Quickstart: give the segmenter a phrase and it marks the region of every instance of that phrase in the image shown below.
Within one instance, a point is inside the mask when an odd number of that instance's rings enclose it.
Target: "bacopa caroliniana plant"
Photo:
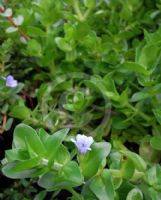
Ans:
[[[96,174],[99,168],[102,167],[102,161],[104,161],[110,152],[111,146],[109,143],[105,142],[93,143],[92,137],[87,137],[83,135],[77,135],[78,157],[78,162],[75,160],[73,160],[68,149],[62,142],[69,143],[73,142],[67,139],[67,135],[70,129],[63,129],[57,132],[50,136],[44,129],[40,129],[38,133],[30,127],[24,124],[19,124],[14,131],[13,148],[6,151],[6,158],[3,160],[4,166],[2,170],[5,175],[11,178],[26,178],[39,177],[38,184],[48,190],[57,190],[64,189],[68,190],[72,193],[75,198],[82,199],[81,195],[77,194],[73,189],[74,188],[85,184],[85,179],[89,180],[88,179]],[[70,149],[73,151],[73,155],[77,155],[75,150],[71,145]],[[91,145],[91,151],[87,152],[89,149]]]
[[[156,200],[161,199],[160,179],[161,173],[160,165],[161,135],[161,105],[160,101],[161,85],[161,55],[161,39],[160,16],[161,4],[160,0],[79,0],[44,0],[24,1],[19,0],[15,1],[2,1],[4,6],[0,6],[0,41],[1,45],[0,52],[0,71],[2,78],[0,82],[0,101],[2,125],[5,124],[7,116],[11,117],[31,126],[21,125],[15,128],[13,149],[6,152],[7,163],[2,167],[5,175],[12,178],[35,177],[36,181],[47,191],[52,191],[55,197],[60,190],[65,189],[73,194],[71,199],[104,200],[131,200],[135,199]],[[70,128],[70,132],[63,139],[62,145],[53,153],[57,135],[56,130],[66,131],[63,128]],[[20,83],[15,88],[16,82],[11,78],[8,87],[4,78],[7,74],[14,75],[19,82],[24,81],[25,89],[20,94]],[[40,127],[44,128],[51,135],[41,133]],[[106,141],[110,141],[112,147],[109,154],[109,146]],[[11,127],[3,127],[2,132]],[[29,103],[26,98],[28,94]],[[21,141],[21,146],[17,141]],[[20,130],[21,134],[16,132]]]
[[[144,200],[143,196],[146,196],[159,198],[160,195],[159,190],[160,186],[159,178],[161,174],[161,167],[158,165],[152,166],[148,165],[140,156],[128,150],[118,141],[114,141],[112,150],[111,148],[111,144],[105,141],[99,142],[94,141],[92,137],[78,134],[75,141],[73,136],[69,134],[69,129],[63,129],[56,132],[52,135],[50,135],[42,128],[37,131],[25,124],[19,124],[14,131],[14,135],[12,149],[6,150],[5,157],[2,161],[3,165],[2,170],[3,174],[8,177],[16,179],[31,178],[38,178],[37,183],[46,190],[56,192],[65,189],[72,193],[72,199],[82,200],[88,199],[111,200],[120,199],[122,191],[124,194],[124,198],[131,200],[137,198],[137,200]],[[72,143],[74,142],[78,150],[77,152]],[[141,190],[143,186],[145,190]],[[156,186],[158,189],[156,192]]]

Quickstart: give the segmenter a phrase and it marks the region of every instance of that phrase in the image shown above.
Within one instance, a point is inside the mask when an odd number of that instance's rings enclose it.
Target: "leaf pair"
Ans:
[[[36,173],[36,166],[38,170],[43,167],[43,159],[44,159],[48,160],[47,167],[49,163],[51,166],[54,162],[55,157],[56,159],[56,154],[61,145],[62,142],[65,137],[69,131],[69,129],[64,129],[59,131],[52,135],[48,135],[45,131],[41,129],[39,132],[39,136],[37,133],[34,129],[24,124],[20,124],[15,128],[13,142],[13,146],[12,150],[7,150],[6,153],[6,158],[8,162],[6,166],[3,167],[3,171],[5,175],[10,177],[14,179],[15,174],[21,173],[22,171],[27,170],[33,172],[33,167]],[[13,178],[12,174],[8,173],[8,169],[10,169],[13,173]],[[13,171],[11,166],[14,166]],[[33,176],[32,172],[30,176]]]

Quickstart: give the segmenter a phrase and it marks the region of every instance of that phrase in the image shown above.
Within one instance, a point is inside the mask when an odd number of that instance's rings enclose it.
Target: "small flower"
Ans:
[[[92,137],[90,135],[90,137],[83,135],[78,134],[76,137],[76,140],[72,139],[71,140],[75,145],[80,153],[83,154],[84,154],[89,150],[91,150],[90,145],[91,147],[91,145],[94,141]]]
[[[15,78],[11,75],[9,75],[5,78],[6,82],[6,86],[9,87],[13,88],[17,86],[18,85],[18,81],[14,79]]]

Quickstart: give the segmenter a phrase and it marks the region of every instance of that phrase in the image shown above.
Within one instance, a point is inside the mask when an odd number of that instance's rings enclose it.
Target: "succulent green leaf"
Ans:
[[[69,131],[69,129],[62,129],[58,131],[52,135],[49,136],[46,141],[45,145],[47,152],[47,157],[51,163],[54,161],[56,154],[58,150],[61,145],[61,144],[65,138]]]
[[[14,132],[13,143],[13,147],[23,149],[27,149],[28,144],[37,155],[45,155],[43,154],[47,151],[46,150],[37,133],[34,129],[27,125],[23,124],[19,124],[15,129]]]
[[[114,193],[115,195],[114,187],[112,181],[112,177],[110,173],[110,171],[106,170],[104,170],[101,175],[97,176],[93,178],[91,184],[90,183],[90,188],[95,195],[96,195],[99,200],[114,200]]]
[[[145,172],[147,168],[147,165],[145,161],[137,154],[133,152],[124,150],[119,151],[125,156],[131,160],[135,166],[137,170],[138,169],[140,171]]]
[[[90,177],[94,176],[97,172],[99,168],[100,167],[103,160],[109,155],[111,148],[111,144],[106,142],[102,142],[98,143],[94,143],[91,147],[91,151],[88,152],[84,155],[80,156],[80,165],[82,172],[85,177]]]
[[[131,190],[128,194],[126,200],[143,200],[143,195],[141,191],[142,190],[137,189],[139,188],[135,188]]]

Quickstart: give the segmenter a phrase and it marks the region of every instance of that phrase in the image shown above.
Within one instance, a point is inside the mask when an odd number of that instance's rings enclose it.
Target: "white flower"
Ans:
[[[90,145],[91,147],[91,145],[94,141],[92,137],[90,135],[90,137],[83,135],[78,134],[76,137],[76,140],[72,139],[71,140],[76,146],[78,150],[81,154],[85,154],[88,150],[91,150]]]
[[[12,9],[11,8],[7,8],[1,15],[5,17],[11,17],[12,15]]]
[[[15,19],[14,17],[13,20],[14,24],[18,26],[22,25],[23,21],[24,21],[24,17],[22,15],[18,15]]]

